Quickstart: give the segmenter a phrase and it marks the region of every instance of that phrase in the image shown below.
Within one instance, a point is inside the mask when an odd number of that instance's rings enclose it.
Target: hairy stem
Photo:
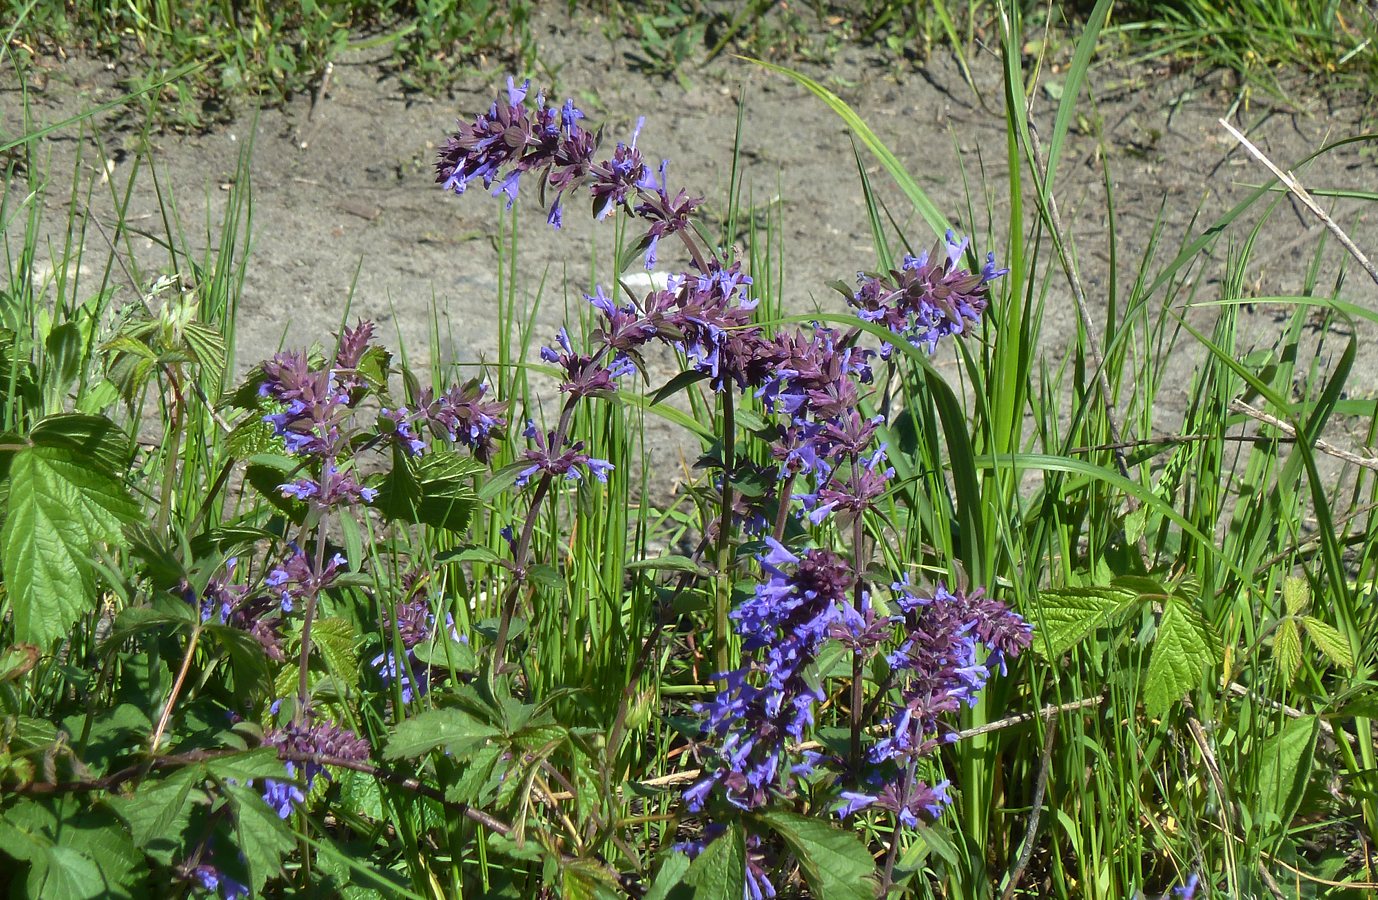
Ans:
[[[721,506],[717,538],[717,556],[718,582],[714,608],[714,659],[717,674],[726,673],[730,668],[730,622],[729,615],[732,585],[731,572],[731,538],[733,519],[733,498],[732,481],[735,463],[735,419],[734,398],[731,384],[724,384],[721,404],[723,419],[722,448],[723,477]]]

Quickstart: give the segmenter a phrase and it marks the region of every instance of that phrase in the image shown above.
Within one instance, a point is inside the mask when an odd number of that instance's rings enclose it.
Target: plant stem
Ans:
[[[299,659],[298,704],[293,716],[294,721],[298,724],[304,724],[308,705],[309,685],[309,661],[311,646],[311,638],[310,634],[319,593],[317,589],[311,591],[306,599],[301,636],[301,643]],[[314,570],[317,580],[324,568],[326,543],[324,508],[322,508],[317,526]],[[334,466],[334,457],[327,457],[322,472],[328,472]]]
[[[186,677],[199,640],[201,629],[199,624],[194,627],[177,675],[165,706],[153,733],[150,744],[150,754],[156,754],[171,715],[185,682]]]
[[[852,770],[859,775],[861,766],[861,739],[863,724],[864,698],[863,668],[864,664],[863,654],[853,651],[852,676],[849,716],[850,734],[850,755]],[[864,551],[865,538],[861,510],[857,510],[852,526],[853,562],[855,581],[853,592],[853,605],[859,616],[863,614],[863,600],[865,592],[865,573],[869,560]],[[860,465],[858,459],[852,456],[853,485],[859,486],[861,482]]]
[[[734,398],[731,384],[724,384],[721,405],[723,417],[722,452],[723,473],[722,496],[717,538],[717,557],[718,581],[714,610],[714,656],[716,673],[724,674],[730,670],[730,650],[729,645],[730,625],[729,614],[732,584],[731,573],[731,538],[733,519],[733,501],[732,480],[735,464],[735,419]]]

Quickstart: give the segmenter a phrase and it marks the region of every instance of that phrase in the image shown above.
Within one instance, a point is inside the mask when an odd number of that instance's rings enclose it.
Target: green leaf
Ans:
[[[127,433],[108,418],[98,415],[74,414],[65,413],[46,417],[35,425],[28,436],[33,445],[69,450],[96,463],[99,468],[108,473],[120,473],[128,466],[131,455],[131,442]]]
[[[805,880],[817,900],[874,900],[877,890],[874,861],[865,846],[855,833],[834,827],[824,820],[781,811],[762,813],[759,817],[782,837],[798,861]]]
[[[650,404],[655,405],[660,403],[669,397],[687,389],[691,385],[709,378],[708,374],[695,370],[687,370],[676,375],[659,388],[651,395]]]
[[[653,881],[643,900],[670,900],[673,889],[681,884],[686,873],[690,866],[690,861],[685,853],[672,851],[665,855]]]
[[[1352,672],[1356,666],[1353,650],[1349,642],[1336,628],[1313,616],[1304,616],[1302,621],[1308,635],[1328,658],[1342,669]]]
[[[71,626],[95,605],[95,577],[91,562],[99,543],[122,544],[122,525],[137,521],[140,510],[121,484],[95,467],[90,460],[68,449],[35,445],[15,455],[10,474],[8,514],[0,534],[0,553],[15,626],[15,641],[46,647],[69,632]]]
[[[462,757],[482,747],[490,740],[501,735],[498,730],[461,710],[453,708],[427,710],[400,723],[385,750],[385,757],[390,759],[413,758],[424,755],[441,746],[455,756]]]
[[[281,871],[282,856],[291,852],[297,846],[292,831],[264,801],[257,790],[241,785],[226,785],[225,790],[235,810],[235,833],[239,850],[247,861],[250,891],[258,895],[267,880]]]
[[[744,833],[740,824],[734,822],[724,834],[713,840],[691,863],[682,880],[682,885],[690,887],[694,900],[741,900],[745,893],[746,857]],[[671,895],[677,898],[681,896],[680,890]]]
[[[1048,658],[1057,659],[1092,633],[1129,608],[1138,600],[1138,594],[1119,587],[1087,587],[1068,587],[1041,592],[1037,596],[1035,617],[1036,635],[1033,643],[1036,650]]]
[[[133,795],[126,796],[112,795],[105,800],[113,810],[128,826],[134,843],[157,861],[168,865],[181,845],[181,836],[190,821],[191,807],[188,802],[194,788],[205,776],[205,769],[199,766],[189,766],[160,781],[143,781]]]
[[[490,745],[471,753],[458,778],[446,787],[445,796],[447,801],[478,805],[484,802],[492,789],[496,787],[499,774],[498,767],[507,751],[502,745]]]
[[[417,461],[396,448],[394,452],[393,468],[381,485],[374,505],[386,518],[435,527],[457,532],[464,530],[477,500],[471,483],[472,479],[483,468],[469,458],[449,450],[436,450]]]
[[[1278,626],[1273,639],[1273,658],[1285,682],[1290,683],[1295,677],[1303,662],[1299,628],[1295,619],[1287,618]]]
[[[277,448],[278,444],[273,427],[257,415],[251,415],[244,418],[233,427],[226,439],[227,452],[236,459],[243,459],[255,455],[267,453]]]
[[[411,649],[417,661],[424,664],[444,668],[452,668],[456,671],[465,672],[477,671],[479,665],[477,656],[469,644],[451,639],[448,634],[437,632],[431,640],[421,642]]]
[[[207,772],[222,780],[230,780],[246,783],[255,779],[268,778],[287,779],[284,762],[278,758],[276,749],[272,747],[262,747],[247,752],[212,759],[205,764]]]
[[[1304,614],[1310,606],[1311,599],[1310,586],[1306,579],[1289,576],[1283,580],[1282,593],[1286,611],[1289,615],[1296,616]]]
[[[1171,600],[1165,606],[1153,644],[1144,690],[1146,709],[1150,716],[1162,716],[1173,704],[1199,685],[1208,665],[1217,658],[1217,642],[1209,626],[1193,606],[1180,600]]]
[[[359,667],[358,658],[354,647],[355,635],[353,624],[342,618],[330,617],[317,620],[312,626],[311,633],[312,643],[326,663],[327,667],[332,674],[346,679],[347,683],[352,683],[357,679]]]
[[[1252,808],[1269,818],[1276,817],[1275,822],[1285,829],[1289,826],[1301,802],[1310,778],[1315,746],[1319,732],[1319,719],[1314,716],[1303,716],[1295,719],[1288,719],[1277,733],[1268,738],[1259,748],[1259,771],[1257,804]]]

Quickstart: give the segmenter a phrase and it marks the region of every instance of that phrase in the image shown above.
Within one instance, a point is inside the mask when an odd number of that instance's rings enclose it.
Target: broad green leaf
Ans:
[[[428,665],[446,668],[452,668],[457,671],[476,671],[478,667],[478,659],[474,651],[468,643],[454,640],[447,634],[437,631],[432,640],[424,641],[412,648],[412,652],[417,661]]]
[[[482,747],[491,739],[500,736],[498,730],[461,710],[453,708],[439,708],[425,711],[400,723],[385,750],[385,757],[390,759],[413,758],[424,755],[441,746],[455,756],[462,757]]]
[[[1174,599],[1166,603],[1153,644],[1144,690],[1145,703],[1148,714],[1155,717],[1165,714],[1170,706],[1199,685],[1208,665],[1217,659],[1217,643],[1209,626],[1193,606],[1181,600]]]
[[[497,769],[507,751],[503,746],[494,744],[478,750],[470,755],[458,778],[446,787],[445,796],[447,801],[479,805],[483,803],[491,789],[495,787],[499,773]]]
[[[205,777],[205,769],[199,766],[189,766],[160,781],[143,781],[131,796],[112,795],[105,800],[114,811],[128,826],[134,843],[157,861],[168,864],[181,845],[181,836],[190,820],[191,806],[187,803],[198,782]]]
[[[1138,599],[1138,595],[1130,590],[1113,587],[1066,587],[1040,592],[1037,597],[1035,615],[1032,620],[1037,627],[1033,647],[1047,658],[1056,659],[1079,643],[1089,635],[1132,606]]]
[[[1265,741],[1259,749],[1258,797],[1249,805],[1258,813],[1272,819],[1282,828],[1288,827],[1303,797],[1310,778],[1315,746],[1319,731],[1319,719],[1313,715],[1286,720],[1281,729]]]
[[[473,476],[482,468],[470,458],[449,450],[435,450],[418,461],[395,448],[392,470],[380,485],[378,497],[373,505],[387,518],[462,532],[478,499],[471,484]]]
[[[874,861],[865,846],[855,833],[832,826],[827,821],[782,811],[763,813],[760,818],[784,839],[798,861],[803,875],[813,895],[820,900],[874,900],[878,889]]]
[[[203,632],[220,645],[225,651],[238,687],[265,693],[272,687],[271,674],[268,664],[268,659],[262,645],[249,633],[236,627],[211,623],[203,626]]]
[[[1299,630],[1295,619],[1287,618],[1278,626],[1273,639],[1273,658],[1285,682],[1290,683],[1295,677],[1303,662]]]
[[[345,619],[336,617],[318,619],[312,626],[311,635],[313,646],[324,660],[330,672],[338,677],[344,677],[348,683],[352,683],[358,676],[359,664],[357,654],[354,647],[355,635],[353,625]]]
[[[267,880],[281,871],[283,855],[291,852],[296,846],[292,831],[264,801],[257,790],[241,785],[226,785],[225,790],[234,808],[235,818],[235,834],[239,849],[247,863],[250,880],[249,887],[255,894],[259,893]]]
[[[71,626],[85,613],[95,609],[95,579],[91,561],[99,543],[122,543],[122,525],[136,522],[140,510],[119,482],[97,469],[89,458],[65,448],[35,446],[16,453],[10,472],[8,513],[0,537],[0,554],[13,616],[16,641],[46,647],[69,632]]]
[[[726,832],[710,842],[706,848],[690,863],[681,883],[691,889],[694,900],[741,900],[745,894],[746,856],[744,833],[740,824],[732,823]],[[672,896],[678,898],[681,894],[677,890]]]
[[[127,433],[105,416],[63,413],[46,417],[35,425],[28,436],[33,445],[69,450],[97,463],[102,470],[108,473],[122,472],[129,464],[131,453],[131,442]]]
[[[29,897],[45,900],[82,900],[112,896],[110,888],[94,860],[72,848],[54,845],[49,847],[45,853],[32,861],[27,883]]]
[[[1349,641],[1336,628],[1313,616],[1304,616],[1302,621],[1309,637],[1334,664],[1347,671],[1353,671],[1355,667],[1354,653]]]
[[[237,459],[242,459],[270,452],[278,446],[273,427],[256,413],[244,418],[233,427],[226,439],[227,453]]]
[[[561,865],[561,896],[567,900],[595,900],[610,899],[625,896],[618,888],[617,882],[604,867],[589,861],[578,860]]]
[[[653,882],[642,900],[670,900],[673,889],[681,884],[690,866],[690,861],[685,853],[673,851],[664,855]]]

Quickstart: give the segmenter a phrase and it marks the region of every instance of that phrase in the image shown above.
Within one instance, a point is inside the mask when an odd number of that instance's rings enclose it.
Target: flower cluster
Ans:
[[[824,698],[816,680],[811,680],[807,669],[836,625],[844,621],[854,578],[846,562],[826,550],[810,550],[799,558],[773,539],[766,539],[771,551],[759,560],[768,577],[733,614],[744,652],[760,654],[744,667],[725,675],[725,685],[710,703],[696,705],[696,710],[705,716],[704,729],[718,741],[712,750],[718,765],[684,794],[691,811],[701,811],[711,791],[717,787],[729,803],[746,811],[764,806],[775,796],[790,796],[794,779],[811,771],[818,754],[791,755],[789,745],[801,743],[814,722],[814,705]]]
[[[364,321],[342,332],[335,357],[326,365],[315,365],[304,351],[285,352],[262,364],[262,379],[258,391],[261,397],[278,402],[282,409],[263,416],[291,454],[301,457],[309,474],[278,486],[283,496],[313,503],[320,508],[337,508],[372,503],[378,491],[359,482],[352,464],[357,427],[353,417],[371,382],[362,367],[370,352],[383,353],[373,342],[374,324]],[[429,448],[428,438],[439,437],[468,447],[478,459],[487,461],[506,426],[503,404],[483,399],[488,388],[475,379],[437,395],[431,388],[420,389],[412,407],[382,408],[377,419],[377,429],[412,455],[422,454]]]
[[[931,251],[904,258],[899,270],[883,275],[858,275],[859,289],[848,299],[861,319],[883,325],[915,346],[932,351],[942,337],[965,333],[968,327],[978,322],[988,302],[986,285],[993,280],[1007,273],[1008,269],[997,269],[993,252],[988,255],[986,264],[979,273],[971,273],[957,265],[968,247],[968,239],[958,239],[950,231]]]
[[[503,403],[483,400],[488,387],[475,379],[438,395],[430,388],[422,388],[413,406],[380,411],[380,425],[391,430],[392,438],[412,456],[422,455],[429,448],[426,437],[441,437],[452,443],[466,445],[478,460],[485,461],[491,459],[497,441],[501,440],[506,423]]]
[[[655,265],[661,238],[678,234],[692,260],[688,270],[670,275],[664,288],[624,300],[598,289],[586,297],[601,319],[586,350],[577,350],[563,328],[541,357],[559,370],[565,401],[558,427],[546,432],[529,423],[517,484],[605,476],[611,464],[591,458],[566,432],[575,401],[616,391],[618,378],[644,366],[642,351],[652,341],[676,349],[730,410],[738,393],[752,393],[768,414],[769,467],[758,457],[712,459],[723,512],[705,529],[711,540],[741,530],[765,536],[761,584],[731,615],[745,658],[739,669],[717,673],[721,688],[713,700],[696,707],[704,717],[704,776],[684,794],[690,811],[707,813],[716,800],[746,811],[795,795],[802,777],[837,782],[838,813],[885,808],[906,826],[939,815],[947,801],[946,783],[930,786],[913,777],[913,761],[946,740],[939,718],[966,703],[1029,642],[1029,626],[1001,602],[940,587],[922,597],[901,580],[887,593],[870,582],[864,517],[888,493],[894,473],[879,437],[886,420],[863,412],[877,352],[858,345],[862,327],[840,332],[820,325],[771,333],[756,323],[751,276],[697,242],[690,224],[699,200],[667,188],[665,162],[652,172],[637,145],[642,123],[604,159],[573,103],[557,108],[510,81],[506,99],[457,129],[437,159],[437,182],[458,194],[476,179],[512,204],[524,175],[538,172],[542,197],[555,190],[547,220],[559,228],[564,200],[575,190],[587,188],[596,219],[618,209],[646,224],[641,243],[648,269]],[[977,274],[960,266],[968,243],[950,233],[930,253],[905,258],[898,271],[862,277],[848,299],[859,317],[931,352],[942,337],[969,333],[988,304],[989,284],[1003,274],[991,256]],[[815,664],[823,648],[834,640],[861,661],[887,662],[890,675],[874,710],[852,710],[855,753],[849,762],[803,750],[823,696]],[[791,538],[795,551],[783,544],[792,517],[798,534],[833,527],[851,531],[851,559]],[[773,897],[758,837],[749,834],[748,894]],[[505,533],[521,571],[539,500],[535,494],[521,539]],[[862,712],[883,717],[879,734],[860,735]],[[692,856],[722,830],[710,821],[702,841],[684,847]],[[503,622],[510,618],[517,593],[508,591]],[[894,346],[884,343],[878,357],[888,361]],[[758,490],[732,491],[749,478]]]
[[[945,783],[930,787],[911,778],[899,779],[907,763],[932,752],[954,735],[943,730],[942,717],[957,712],[963,704],[972,707],[994,671],[1005,672],[1005,660],[1021,653],[1031,642],[1031,626],[1002,602],[986,597],[981,590],[952,593],[939,583],[930,597],[917,593],[905,580],[891,585],[900,614],[891,618],[899,633],[899,646],[886,657],[897,697],[885,722],[886,736],[869,747],[868,760],[874,767],[866,779],[878,789],[875,793],[847,792],[838,814],[847,815],[871,805],[894,812],[905,825],[917,825],[919,811],[934,819],[947,801]]]
[[[182,586],[183,597],[190,603],[199,606],[201,621],[231,626],[246,632],[257,641],[269,659],[280,662],[284,659],[280,630],[280,604],[271,597],[251,593],[248,586],[232,581],[238,561],[232,557],[225,564],[223,572],[213,577],[198,597],[188,584]]]
[[[548,188],[555,191],[546,219],[555,228],[561,227],[566,195],[587,186],[595,217],[601,219],[618,207],[651,223],[646,240],[646,267],[654,268],[658,239],[687,229],[693,211],[702,201],[681,190],[672,196],[665,183],[667,162],[660,163],[658,174],[645,163],[636,145],[643,121],[639,119],[630,143],[619,142],[608,158],[598,162],[599,138],[580,125],[585,116],[569,99],[559,108],[547,104],[543,93],[537,93],[533,105],[528,103],[530,80],[518,87],[509,77],[506,99],[495,101],[487,112],[460,124],[439,151],[436,164],[436,182],[446,190],[461,195],[477,179],[496,196],[506,196],[508,209],[516,200],[523,175],[539,171],[542,197]]]
[[[283,760],[289,777],[296,778],[299,763],[306,791],[311,790],[318,776],[331,777],[326,766],[312,757],[363,762],[369,758],[370,748],[367,742],[348,729],[327,721],[315,720],[309,716],[305,722],[292,722],[285,726],[269,728],[265,733],[264,745],[275,747]],[[264,779],[263,799],[282,818],[288,818],[296,807],[305,802],[305,795],[297,780]]]
[[[409,599],[397,605],[394,623],[397,637],[404,652],[400,658],[390,644],[385,650],[372,659],[370,664],[378,673],[384,684],[398,683],[402,702],[408,704],[425,694],[430,688],[431,668],[417,659],[414,649],[434,638],[437,623],[429,596],[425,590],[417,586],[418,574],[413,571],[402,578],[402,587]],[[445,624],[449,639],[456,642],[467,644],[469,639],[457,631],[452,615],[446,614]]]
[[[277,592],[281,608],[284,613],[292,613],[297,602],[307,598],[317,596],[331,585],[347,562],[341,554],[335,554],[317,571],[315,565],[298,546],[292,545],[290,552],[280,565],[272,570],[265,580],[265,584]]]

